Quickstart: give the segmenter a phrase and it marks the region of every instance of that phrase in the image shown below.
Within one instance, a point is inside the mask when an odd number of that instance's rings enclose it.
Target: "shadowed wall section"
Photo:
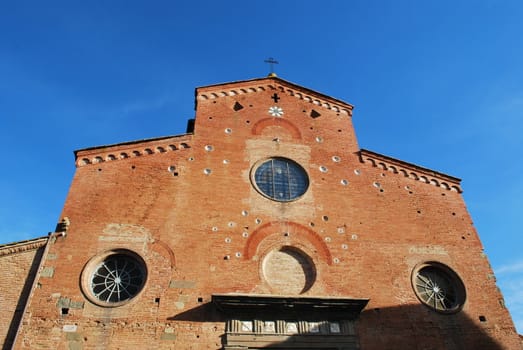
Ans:
[[[42,256],[47,237],[43,237],[38,239],[12,244],[8,244],[0,246],[0,270],[2,277],[2,283],[7,288],[2,288],[2,292],[0,296],[0,344],[3,344],[3,349],[11,349],[12,344],[19,326],[25,306],[31,290]]]

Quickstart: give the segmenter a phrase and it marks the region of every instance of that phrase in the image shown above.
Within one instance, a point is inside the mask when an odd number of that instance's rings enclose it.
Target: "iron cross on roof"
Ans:
[[[274,69],[274,64],[278,64],[280,63],[273,58],[271,57],[267,58],[269,59],[264,60],[264,62],[270,64],[270,72],[269,76],[275,76]]]

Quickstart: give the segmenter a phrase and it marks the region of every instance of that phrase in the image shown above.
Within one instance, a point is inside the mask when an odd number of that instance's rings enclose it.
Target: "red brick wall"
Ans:
[[[79,151],[77,169],[62,215],[70,220],[68,236],[56,240],[50,251],[55,258],[44,264],[54,275],[40,279],[41,288],[36,291],[17,348],[90,349],[100,348],[181,349],[221,349],[224,322],[219,314],[208,304],[213,293],[238,293],[271,294],[275,288],[263,275],[263,259],[268,252],[292,245],[309,256],[315,268],[315,281],[303,295],[366,298],[371,300],[360,317],[357,328],[362,349],[431,349],[498,348],[515,349],[519,342],[508,312],[504,307],[491,270],[460,193],[442,185],[445,181],[459,189],[457,180],[397,161],[396,168],[375,166],[361,157],[351,121],[351,106],[330,98],[275,79],[267,79],[198,89],[195,134]],[[85,266],[94,257],[110,249],[129,249],[140,255],[148,266],[147,282],[142,292],[127,304],[115,308],[100,307],[90,302],[82,291],[80,279]],[[441,315],[420,304],[411,286],[412,271],[419,263],[435,261],[448,265],[460,276],[466,286],[467,298],[462,311],[452,315]],[[259,194],[251,182],[251,168],[267,157],[287,157],[299,163],[308,173],[311,186],[300,199],[287,203],[274,202]],[[272,105],[283,108],[283,118],[274,118],[267,111]],[[438,178],[438,186],[419,181],[419,175]],[[408,174],[395,170],[401,166],[410,169]],[[271,97],[275,92],[280,98],[276,104]]]
[[[12,345],[25,305],[33,283],[35,274],[38,268],[46,239],[40,239],[19,244],[5,245],[0,247],[0,273],[2,277],[0,288],[0,328],[0,344],[7,349]]]

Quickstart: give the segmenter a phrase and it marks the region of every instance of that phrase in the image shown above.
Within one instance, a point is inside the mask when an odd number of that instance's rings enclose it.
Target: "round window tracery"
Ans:
[[[146,280],[147,274],[145,263],[138,255],[126,250],[120,250],[118,251],[112,251],[95,258],[89,262],[84,270],[82,278],[82,282],[84,290],[89,299],[95,303],[104,306],[119,306],[133,298],[142,290]]]
[[[255,168],[253,178],[257,190],[267,197],[276,201],[285,202],[294,200],[300,197],[307,191],[309,184],[308,176],[304,169],[298,164],[291,160],[285,158],[275,157],[265,161]]]
[[[414,270],[412,282],[415,293],[421,302],[436,311],[446,313],[453,313],[459,311],[463,305],[465,300],[465,289],[463,283],[456,273],[446,266],[439,263],[432,262],[423,264]]]

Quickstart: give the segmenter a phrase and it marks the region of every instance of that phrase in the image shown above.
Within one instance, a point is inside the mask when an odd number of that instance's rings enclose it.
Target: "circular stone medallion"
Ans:
[[[278,250],[273,250],[266,255],[263,261],[262,269],[264,279],[270,286],[273,292],[281,294],[290,294],[294,295],[303,293],[311,288],[316,278],[316,273],[314,265],[311,259],[299,250],[292,247],[283,247]]]

